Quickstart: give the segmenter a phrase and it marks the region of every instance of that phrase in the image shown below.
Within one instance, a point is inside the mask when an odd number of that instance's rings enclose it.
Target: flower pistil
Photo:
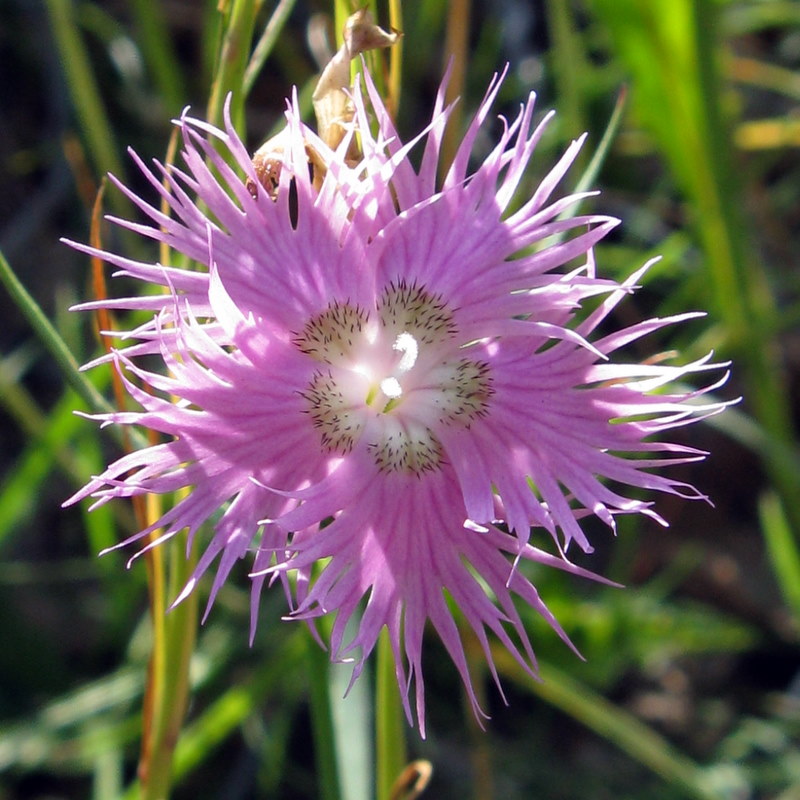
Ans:
[[[472,421],[485,414],[493,389],[488,363],[464,357],[464,347],[459,344],[453,310],[423,287],[399,281],[390,283],[376,303],[373,318],[364,310],[348,303],[335,302],[308,321],[293,343],[303,354],[327,367],[316,370],[302,395],[325,450],[344,455],[366,434],[365,446],[381,472],[407,472],[418,474],[441,467],[444,451],[435,431],[443,425],[458,424],[468,427]]]

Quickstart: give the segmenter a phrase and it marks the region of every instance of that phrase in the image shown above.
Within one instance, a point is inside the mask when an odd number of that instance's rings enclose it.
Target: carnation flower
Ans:
[[[251,553],[253,634],[264,581],[282,579],[296,620],[336,614],[330,639],[332,659],[353,658],[357,676],[384,626],[388,629],[406,713],[411,721],[410,685],[414,683],[416,714],[424,733],[423,636],[427,623],[440,635],[479,713],[451,600],[474,632],[494,674],[489,635],[493,634],[532,676],[538,668],[516,602],[535,608],[568,645],[569,640],[527,576],[525,561],[595,578],[567,559],[568,548],[592,549],[579,520],[593,514],[613,529],[617,514],[643,514],[661,521],[639,489],[700,498],[695,488],[651,470],[700,459],[706,454],[666,438],[669,430],[718,412],[723,405],[697,399],[726,379],[696,391],[666,387],[718,366],[707,357],[682,366],[614,360],[618,350],[655,331],[697,315],[653,319],[609,332],[609,312],[635,289],[647,265],[621,283],[596,276],[592,249],[619,221],[594,213],[563,218],[586,194],[551,199],[583,141],[573,143],[528,199],[511,204],[550,115],[535,126],[533,94],[474,172],[469,167],[475,142],[501,84],[494,78],[443,180],[437,183],[443,130],[449,114],[440,90],[429,126],[411,142],[403,143],[368,77],[368,102],[354,91],[354,120],[334,150],[301,122],[296,98],[287,104],[287,125],[265,186],[226,112],[224,131],[184,114],[179,121],[186,170],[135,160],[170,214],[114,181],[150,220],[146,224],[116,219],[116,224],[167,245],[205,268],[200,271],[150,264],[74,243],[144,284],[142,295],[82,305],[152,312],[151,321],[128,333],[112,357],[140,410],[97,415],[102,422],[142,426],[163,435],[163,442],[120,457],[67,502],[94,496],[97,506],[114,498],[189,489],[163,517],[119,546],[161,530],[154,546],[187,529],[189,545],[207,521],[214,528],[182,599],[218,558],[209,605],[236,562]],[[145,370],[140,356],[161,356],[167,373]],[[555,554],[529,541],[532,528],[537,542],[548,532]]]

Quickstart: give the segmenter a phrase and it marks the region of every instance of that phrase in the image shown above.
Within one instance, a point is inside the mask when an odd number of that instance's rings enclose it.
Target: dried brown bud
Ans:
[[[368,9],[364,8],[349,17],[344,28],[344,43],[323,70],[312,97],[312,101],[317,119],[319,137],[332,149],[336,148],[344,137],[347,125],[353,120],[354,110],[345,89],[350,88],[350,65],[353,58],[366,51],[390,46],[397,42],[402,34],[398,31],[386,32],[375,23]],[[264,143],[253,156],[253,164],[259,183],[273,200],[277,197],[287,132],[286,128]],[[326,171],[326,165],[317,150],[306,144],[306,152],[313,171],[315,184],[320,187]],[[253,197],[257,196],[259,186],[249,178],[246,186]],[[356,161],[359,155],[354,141],[349,157]]]
[[[369,50],[391,46],[398,40],[401,34],[395,30],[389,33],[376,25],[368,9],[364,8],[349,17],[344,28],[344,43],[323,70],[312,97],[320,138],[332,148],[338,146],[345,134],[345,127],[353,118],[354,111],[347,95],[344,90],[350,87],[350,64],[353,58]]]

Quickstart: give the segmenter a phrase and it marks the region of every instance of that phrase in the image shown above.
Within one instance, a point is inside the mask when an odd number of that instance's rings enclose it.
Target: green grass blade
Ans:
[[[187,92],[183,79],[180,63],[174,51],[165,18],[163,3],[159,0],[131,0],[133,10],[139,32],[139,42],[151,76],[169,115],[177,115],[187,102]]]
[[[99,412],[108,412],[113,410],[111,406],[95,387],[80,370],[77,361],[43,311],[16,276],[4,255],[0,251],[0,279],[16,304],[28,320],[38,337],[53,357],[60,369],[65,379],[92,411]]]
[[[626,108],[628,92],[626,87],[622,87],[619,92],[611,116],[601,139],[588,164],[582,173],[575,188],[575,192],[579,193],[590,190],[595,186],[598,175],[619,130]]]
[[[792,611],[796,621],[800,622],[800,550],[792,533],[788,519],[779,497],[773,491],[761,496],[759,503],[759,516],[773,570],[787,605]]]
[[[69,89],[94,165],[100,174],[110,172],[121,178],[125,175],[112,127],[109,122],[84,44],[74,18],[74,8],[71,0],[47,0],[46,4],[54,36]],[[116,201],[121,209],[127,205],[121,197]]]
[[[222,124],[223,104],[228,93],[233,93],[231,108],[232,121],[237,130],[244,131],[244,76],[246,67],[250,59],[250,49],[254,31],[257,8],[255,0],[231,0],[230,8],[223,23],[223,33],[208,104],[207,117],[208,121],[218,126]]]
[[[80,369],[74,356],[39,306],[20,281],[0,250],[0,280],[31,325],[40,340],[51,354],[67,382],[92,413],[106,413],[115,411],[113,407]],[[128,434],[134,446],[143,449],[149,445],[146,439],[138,430],[130,429]],[[114,428],[116,438],[121,439],[120,428]]]
[[[279,0],[279,1],[254,49],[251,57],[245,69],[243,79],[243,91],[245,96],[249,95],[254,84],[283,29],[285,24],[295,5],[296,0]]]
[[[377,650],[375,715],[376,721],[376,766],[377,800],[390,800],[392,787],[406,765],[407,761],[405,737],[405,721],[395,671],[394,659],[388,633],[385,628],[380,635]]]
[[[342,797],[336,756],[334,727],[330,696],[330,661],[328,653],[322,649],[309,633],[307,633],[307,673],[310,690],[310,700],[317,781],[318,796],[323,800],[338,800]]]
[[[628,755],[660,776],[671,785],[682,789],[687,796],[699,800],[726,800],[727,795],[713,788],[709,775],[688,757],[679,752],[665,739],[634,716],[552,665],[540,663],[541,682],[535,681],[525,675],[507,651],[499,647],[493,649],[493,655],[500,673],[526,686],[544,700],[568,714],[619,748]]]

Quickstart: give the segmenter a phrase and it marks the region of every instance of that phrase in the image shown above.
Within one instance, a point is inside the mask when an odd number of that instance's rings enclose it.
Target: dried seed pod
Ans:
[[[346,132],[346,126],[353,120],[354,110],[346,89],[350,89],[350,65],[353,58],[369,50],[388,47],[396,43],[402,34],[397,31],[387,32],[375,23],[369,10],[364,8],[349,17],[344,28],[344,44],[330,60],[322,72],[312,97],[320,139],[334,150],[341,142]],[[285,129],[261,146],[253,157],[253,164],[259,182],[273,200],[276,198],[283,160]],[[319,153],[307,144],[306,149],[313,171],[315,185],[320,186],[325,174],[326,166]],[[353,141],[350,156],[355,163],[359,157],[357,144]],[[255,198],[258,188],[253,180],[248,180],[247,188]]]

